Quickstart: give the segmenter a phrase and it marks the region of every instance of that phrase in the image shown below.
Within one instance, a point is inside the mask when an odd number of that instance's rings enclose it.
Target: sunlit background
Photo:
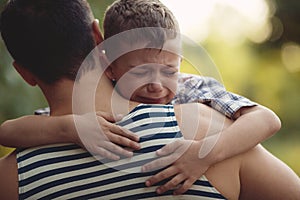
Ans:
[[[295,170],[300,175],[300,97],[299,87],[300,83],[300,11],[300,1],[296,0],[285,1],[281,0],[189,0],[182,1],[175,0],[162,0],[174,13],[179,22],[182,34],[194,41],[205,49],[220,73],[222,82],[228,90],[247,97],[274,110],[282,120],[282,130],[263,144],[265,147]],[[32,88],[25,84],[11,66],[11,60],[1,40],[0,47],[0,122],[26,114],[31,114],[34,109],[47,106],[47,105],[38,88]],[[101,20],[105,9],[113,0],[90,0],[95,16]],[[195,73],[195,69],[188,65],[182,65],[181,71],[189,73]],[[12,150],[0,146],[0,156]],[[6,1],[0,0],[1,8]]]
[[[182,1],[162,0],[173,12],[176,16],[178,20],[183,34],[188,36],[199,42],[203,42],[213,35],[232,44],[241,44],[245,39],[249,39],[254,42],[260,43],[268,39],[272,32],[272,27],[270,24],[269,17],[274,11],[274,7],[270,8],[266,2],[262,0],[243,1],[237,0],[215,0],[211,1],[203,0],[190,0]]]

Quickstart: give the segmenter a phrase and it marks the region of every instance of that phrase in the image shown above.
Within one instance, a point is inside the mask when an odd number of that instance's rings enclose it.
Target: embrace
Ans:
[[[103,36],[86,0],[9,0],[1,15],[1,34],[7,48],[13,59],[13,66],[28,84],[40,87],[49,103],[50,112],[43,116],[33,115],[4,122],[0,128],[0,137],[1,145],[16,147],[15,151],[0,160],[0,199],[173,199],[300,199],[300,179],[288,166],[265,150],[259,143],[277,132],[281,126],[277,116],[270,110],[241,96],[226,91],[222,85],[212,78],[179,73],[179,68],[182,58],[180,54],[180,33],[177,22],[171,11],[158,0],[117,0],[107,8],[103,21],[104,31]]]

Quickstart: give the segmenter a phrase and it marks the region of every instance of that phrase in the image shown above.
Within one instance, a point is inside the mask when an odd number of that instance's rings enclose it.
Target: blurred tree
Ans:
[[[274,15],[272,16],[272,20],[273,32],[270,38],[265,44],[271,48],[275,46],[280,47],[285,43],[288,42],[295,42],[299,44],[300,44],[300,25],[299,27],[300,21],[300,1],[296,0],[291,0],[287,1],[283,0],[269,0],[270,7],[275,11]]]
[[[277,9],[275,15],[276,16],[282,21],[283,25],[283,29],[284,29],[282,37],[281,36],[281,41],[285,42],[288,41],[292,41],[296,42],[300,44],[300,36],[299,38],[300,32],[300,11],[299,13],[300,7],[300,1],[296,0],[289,0],[288,2],[283,0],[275,0],[275,1],[277,5]]]

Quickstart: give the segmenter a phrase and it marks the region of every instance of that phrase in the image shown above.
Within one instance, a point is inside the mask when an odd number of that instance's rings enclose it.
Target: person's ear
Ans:
[[[94,37],[95,40],[97,45],[101,43],[102,41],[103,43],[103,38],[99,25],[99,20],[97,19],[95,19],[92,24],[93,33]]]
[[[37,84],[37,82],[34,75],[25,68],[20,65],[15,61],[14,60],[13,65],[16,70],[28,84],[32,86],[36,86]]]
[[[115,79],[112,67],[110,65],[108,66],[107,67],[104,72],[107,77],[112,81],[115,81]]]

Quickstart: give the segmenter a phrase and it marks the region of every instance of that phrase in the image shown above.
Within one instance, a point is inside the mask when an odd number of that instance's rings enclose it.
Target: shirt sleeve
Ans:
[[[234,115],[240,108],[245,107],[249,107],[257,105],[257,104],[242,96],[226,91],[225,87],[219,82],[215,78],[194,75],[186,74],[180,74],[179,77],[178,84],[177,93],[172,102],[174,104],[197,102],[203,103],[222,113],[228,117],[232,119]]]

